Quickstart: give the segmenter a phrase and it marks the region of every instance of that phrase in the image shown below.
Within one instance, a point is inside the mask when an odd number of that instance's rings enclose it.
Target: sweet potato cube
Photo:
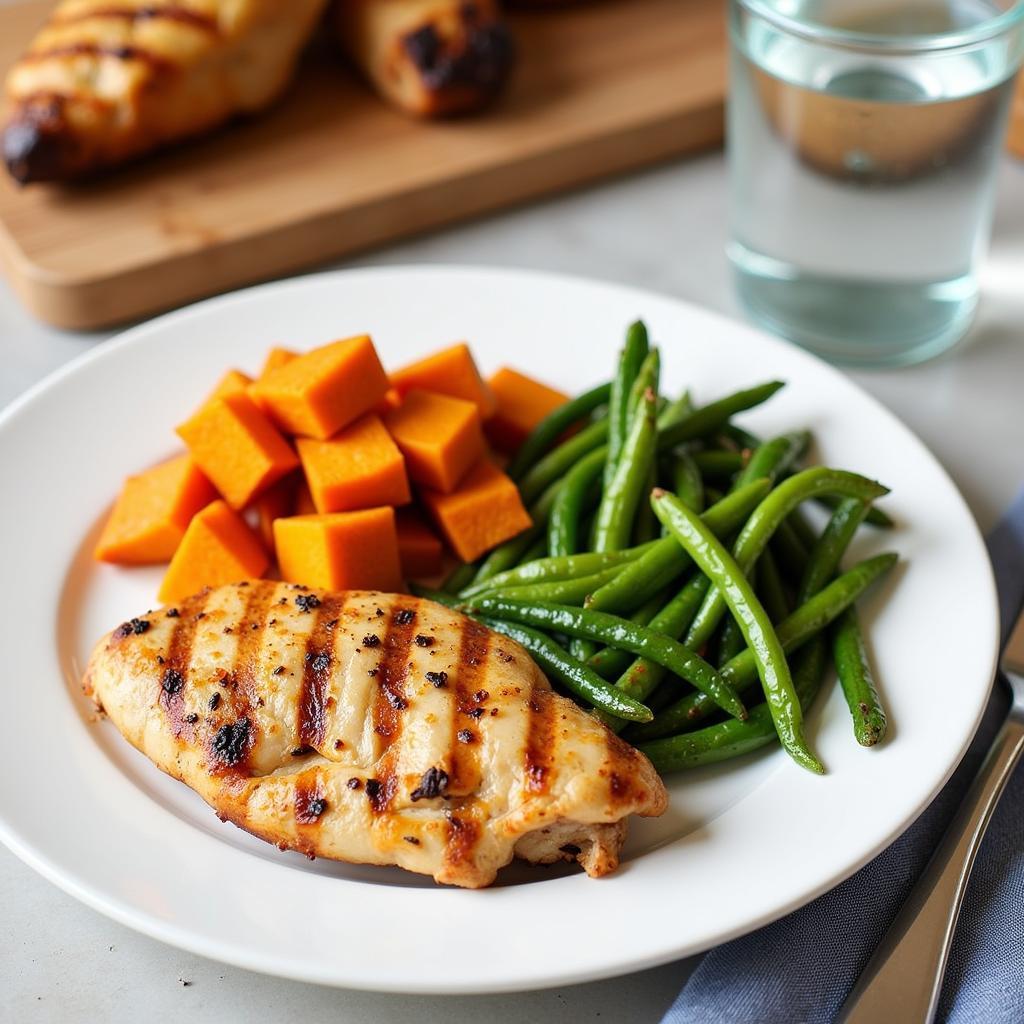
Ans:
[[[390,506],[356,511],[285,518],[274,522],[275,542],[281,574],[284,580],[326,589],[368,589],[394,592],[402,589],[394,511]]]
[[[384,415],[402,404],[402,397],[400,393],[393,388],[389,388],[381,399],[377,402],[372,411],[380,416]]]
[[[468,346],[464,343],[459,343],[439,351],[390,374],[391,386],[403,397],[413,390],[427,390],[472,402],[477,405],[482,420],[486,419],[494,413],[496,406],[495,397],[479,373]]]
[[[531,525],[531,520],[523,505],[517,488],[509,477],[486,458],[473,467],[459,489],[449,494],[424,489],[421,493],[421,500],[449,544],[463,561],[472,561],[488,550],[520,533]]]
[[[289,349],[281,347],[274,347],[268,352],[258,378],[262,378],[280,367],[285,365],[297,358],[297,353]]]
[[[207,401],[212,401],[229,395],[247,391],[248,387],[253,383],[252,377],[236,369],[230,369],[220,379],[214,389],[208,397]]]
[[[396,528],[401,569],[405,578],[412,579],[434,576],[441,572],[443,547],[441,542],[416,511],[410,508],[396,509]]]
[[[257,536],[241,516],[224,501],[217,500],[205,507],[192,519],[166,573],[159,592],[159,600],[165,603],[177,602],[208,586],[212,587],[263,575],[269,564],[269,559]]]
[[[297,474],[284,477],[259,495],[251,506],[255,513],[258,532],[266,551],[274,553],[273,523],[276,519],[292,515],[295,507],[296,494],[300,480]]]
[[[291,350],[280,347],[274,347],[268,353],[256,381],[261,381],[275,370],[297,358],[297,354]],[[252,386],[256,382],[252,381],[248,390],[249,395],[257,405],[270,416],[270,410],[262,401]]]
[[[245,393],[236,393],[207,403],[193,417],[177,428],[193,459],[231,506],[236,509],[244,507],[258,494],[297,466],[298,460],[293,450],[268,419]]]
[[[217,497],[214,488],[188,455],[181,455],[137,475],[128,477],[101,534],[95,552],[97,560],[121,564],[149,564],[169,561],[177,548],[192,517]]]
[[[401,453],[377,416],[371,413],[364,416],[326,441],[303,438],[297,439],[297,447],[316,511],[323,513],[408,503],[411,498],[404,460]]]
[[[512,369],[505,367],[496,372],[488,381],[496,399],[498,407],[486,427],[488,438],[497,449],[512,454],[519,448],[536,425],[551,412],[568,401],[568,396]]]
[[[485,447],[478,410],[473,403],[428,391],[411,391],[406,396],[402,405],[385,416],[385,424],[405,458],[409,476],[417,482],[446,493],[455,489],[470,467],[482,457]]]
[[[389,387],[387,378],[370,338],[364,335],[334,342],[301,355],[261,377],[251,388],[252,396],[287,433],[325,439],[376,406]]]

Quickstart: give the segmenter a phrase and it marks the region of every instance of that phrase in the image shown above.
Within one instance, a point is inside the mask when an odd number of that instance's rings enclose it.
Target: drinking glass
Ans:
[[[912,363],[943,352],[965,335],[978,303],[978,267],[990,234],[995,172],[1006,129],[1015,76],[1024,55],[1024,0],[730,0],[731,73],[727,131],[731,201],[730,255],[741,300],[756,321],[833,361],[872,366]]]

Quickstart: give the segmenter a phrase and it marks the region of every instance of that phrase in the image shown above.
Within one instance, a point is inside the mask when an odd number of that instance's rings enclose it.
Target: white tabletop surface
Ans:
[[[330,1020],[339,1024],[416,1021],[421,1024],[488,1020],[498,1024],[593,1020],[642,1024],[659,1020],[693,965],[689,961],[599,983],[528,994],[455,998],[386,996],[326,988],[265,977],[193,956],[136,934],[82,906],[0,849],[0,904],[4,925],[0,948],[0,1021],[170,1021],[187,1012],[190,1022]],[[724,163],[718,154],[674,164],[373,253],[348,265],[451,262],[551,269],[648,287],[738,316],[723,255],[725,214]],[[994,522],[1024,478],[1024,166],[1006,161],[1002,169],[994,242],[984,276],[985,299],[970,340],[951,356],[921,367],[889,372],[855,372],[854,377],[920,434],[958,482],[984,530]],[[111,332],[79,335],[35,323],[0,280],[0,406]],[[553,922],[572,942],[572,922]]]

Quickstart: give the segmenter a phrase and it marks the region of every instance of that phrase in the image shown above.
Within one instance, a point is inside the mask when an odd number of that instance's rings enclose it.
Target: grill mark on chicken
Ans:
[[[321,818],[327,809],[327,801],[318,770],[314,769],[300,775],[295,782],[295,793],[294,806],[296,824],[304,826],[314,826],[319,824]]]
[[[334,639],[338,621],[345,604],[344,596],[330,595],[314,607],[316,619],[313,629],[307,638],[303,664],[303,676],[299,708],[298,731],[301,744],[318,750],[323,743],[326,725],[326,696],[329,690],[334,658]]]
[[[398,783],[396,765],[400,747],[396,741],[401,733],[402,713],[408,706],[405,683],[409,670],[409,659],[416,627],[417,614],[414,602],[403,602],[392,606],[387,628],[381,644],[382,653],[377,668],[376,684],[371,713],[375,732],[382,738],[385,746],[377,765],[376,780],[379,784],[374,794],[368,793],[374,814],[383,814],[388,808]]]
[[[179,66],[169,59],[158,55],[142,47],[130,45],[118,46],[110,46],[87,42],[57,46],[27,53],[21,59],[21,63],[38,63],[48,60],[69,57],[87,56],[100,59],[110,58],[122,61],[135,61],[147,65],[152,72],[160,72],[171,73],[180,70]]]
[[[184,720],[184,698],[188,686],[193,643],[199,620],[206,602],[207,592],[195,599],[190,600],[173,619],[174,624],[168,640],[158,696],[158,702],[167,715],[173,734],[180,739],[187,724]]]
[[[550,782],[549,778],[551,767],[554,762],[556,742],[554,716],[556,712],[551,692],[534,687],[528,701],[529,719],[527,737],[524,750],[525,784],[529,792],[539,794],[547,792]]]
[[[485,670],[490,648],[491,631],[470,619],[459,623],[461,633],[457,671],[454,684],[452,734],[449,744],[450,758],[448,791],[453,797],[473,793],[479,785],[480,771],[478,755],[479,745],[459,737],[468,727],[475,738],[479,718],[468,717],[480,707],[473,694],[480,691],[486,677]]]
[[[129,21],[133,23],[152,20],[166,20],[188,25],[213,34],[219,34],[219,27],[215,19],[206,13],[177,5],[172,4],[165,6],[153,6],[134,8],[113,5],[109,7],[86,8],[69,14],[56,13],[49,21],[49,26],[62,27],[86,21],[97,19]]]
[[[473,857],[473,852],[480,835],[480,829],[478,823],[473,819],[450,812],[447,816],[447,837],[444,858],[446,868],[451,869],[463,863],[471,861]]]

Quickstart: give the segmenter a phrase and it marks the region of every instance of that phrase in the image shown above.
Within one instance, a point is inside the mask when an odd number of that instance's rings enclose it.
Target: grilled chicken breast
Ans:
[[[495,0],[335,0],[333,12],[337,36],[343,48],[381,95],[405,111],[420,116],[440,116],[466,113],[481,108],[501,90],[513,65],[513,40]]]
[[[400,866],[458,886],[485,887],[515,854],[538,863],[575,858],[594,877],[615,870],[629,814],[659,815],[666,806],[666,790],[649,762],[571,701],[555,694],[523,648],[456,612],[420,598],[367,592],[327,593],[277,582],[257,581],[221,587],[124,623],[101,640],[88,664],[83,686],[131,744],[201,795],[221,817],[280,847],[346,861]]]
[[[135,157],[163,145],[210,130],[235,115],[259,111],[277,96],[290,77],[298,52],[310,34],[326,0],[62,0],[21,59],[9,71],[6,81],[9,114],[3,136],[4,159],[12,176],[20,182],[65,180]]]

